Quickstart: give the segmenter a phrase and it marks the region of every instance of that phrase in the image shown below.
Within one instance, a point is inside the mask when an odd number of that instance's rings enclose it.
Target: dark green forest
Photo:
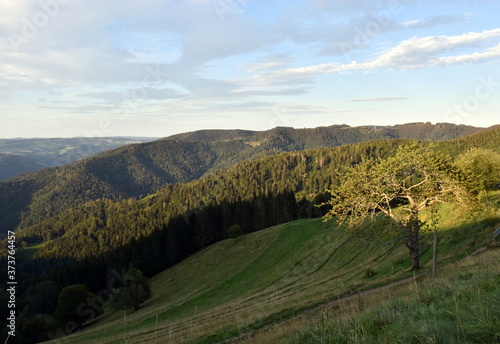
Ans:
[[[122,147],[68,165],[46,169],[24,174],[0,183],[0,235],[4,235],[8,230],[30,226],[73,207],[101,198],[120,200],[132,197],[137,199],[154,193],[169,184],[189,182],[214,172],[226,169],[239,162],[275,155],[283,152],[330,147],[376,140],[391,139],[448,140],[468,135],[485,129],[461,125],[446,124],[415,123],[389,127],[362,127],[334,126],[311,129],[298,129],[279,127],[271,130],[260,132],[237,130],[208,130],[176,135],[159,141]]]
[[[18,238],[29,243],[51,241],[37,253],[40,258],[70,258],[79,259],[96,256],[130,243],[166,227],[174,218],[182,218],[181,222],[188,224],[195,249],[201,248],[225,237],[227,229],[232,225],[240,225],[246,233],[302,216],[302,217],[321,216],[323,211],[314,206],[330,196],[325,190],[335,187],[344,168],[358,163],[365,159],[388,157],[395,153],[398,147],[413,141],[384,140],[325,149],[309,150],[285,153],[262,159],[244,162],[225,170],[211,174],[193,182],[171,184],[156,193],[138,200],[131,198],[115,201],[105,198],[87,202],[83,206],[74,207],[59,215],[46,219],[35,225],[17,230]],[[436,149],[455,157],[475,146],[498,151],[495,145],[500,133],[499,129],[436,145]],[[218,232],[206,231],[205,226],[212,226],[216,220]]]

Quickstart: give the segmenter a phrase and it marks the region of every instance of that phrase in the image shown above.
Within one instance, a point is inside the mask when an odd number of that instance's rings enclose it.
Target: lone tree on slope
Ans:
[[[332,208],[325,216],[325,221],[335,217],[338,223],[347,222],[350,227],[356,226],[360,227],[368,217],[373,221],[376,213],[382,212],[393,220],[401,230],[405,245],[409,250],[413,269],[420,269],[419,259],[420,249],[419,236],[422,224],[419,218],[419,212],[438,203],[451,202],[457,202],[466,209],[471,205],[468,191],[460,181],[460,175],[446,156],[432,151],[429,147],[413,144],[399,148],[395,156],[382,160],[367,160],[349,169],[342,179],[338,188],[330,191],[332,198],[324,204],[329,204]]]
[[[110,305],[113,310],[126,310],[132,308],[138,310],[144,302],[152,297],[151,283],[149,279],[143,275],[141,271],[135,268],[132,268],[126,272],[125,278],[128,283],[126,287],[117,293],[113,298]]]

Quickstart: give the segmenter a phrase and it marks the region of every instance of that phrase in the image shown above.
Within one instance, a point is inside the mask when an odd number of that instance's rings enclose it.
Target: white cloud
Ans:
[[[476,52],[470,54],[466,54],[457,56],[449,56],[441,57],[437,58],[434,64],[436,66],[442,66],[460,64],[465,64],[486,62],[500,59],[500,43],[494,47],[490,48],[485,51],[480,53]]]
[[[285,54],[276,54],[267,57],[255,62],[244,64],[241,68],[247,71],[254,72],[270,70],[280,69],[294,62],[294,59],[289,56]]]
[[[349,71],[368,73],[383,70],[402,70],[496,61],[500,53],[498,30],[479,31],[497,24],[493,21],[481,22],[479,17],[497,6],[489,2],[477,0],[472,4],[465,1],[437,0],[433,2],[420,0],[302,0],[297,2],[228,0],[33,0],[13,1],[0,1],[0,98],[5,105],[1,113],[32,114],[41,117],[54,114],[76,118],[81,114],[83,119],[113,116],[109,111],[110,103],[122,102],[133,110],[133,116],[167,116],[196,114],[200,117],[211,116],[220,109],[224,113],[269,111],[273,104],[302,96],[306,103],[324,102],[321,90],[308,99],[306,95],[317,88],[316,79],[325,74],[342,73],[347,82]],[[352,101],[378,102],[404,100],[394,97],[357,99],[346,87],[338,97]],[[442,36],[443,33],[468,31],[478,31],[456,36]],[[15,50],[12,45],[12,37],[22,39]],[[440,7],[434,4],[450,3],[449,12]],[[393,73],[390,77],[401,82],[402,74]],[[410,36],[416,34],[424,29],[428,37]],[[368,39],[360,39],[360,35],[369,33]],[[323,86],[333,80],[322,80]],[[462,14],[453,14],[458,8]]]
[[[110,103],[124,102],[135,109],[183,98],[188,102],[193,99],[199,101],[199,108],[210,106],[209,102],[222,101],[245,97],[250,98],[258,95],[256,91],[233,93],[241,87],[232,81],[218,80],[204,76],[207,64],[215,60],[251,52],[277,41],[276,37],[268,34],[241,11],[229,9],[221,19],[212,1],[181,1],[149,0],[138,2],[134,0],[111,0],[104,2],[77,0],[48,2],[61,4],[48,12],[39,5],[48,1],[28,0],[24,1],[7,1],[0,4],[0,99],[9,99],[27,91],[38,91],[37,98],[44,98],[49,91],[71,89],[81,96],[72,98],[75,102],[54,104],[52,109],[68,113],[94,113],[109,114]],[[128,104],[127,96],[135,91],[140,97],[139,101]],[[45,16],[49,19],[45,24],[39,26],[34,18]],[[22,37],[19,45],[13,49],[11,37]],[[105,87],[109,92],[88,92],[95,87]],[[51,96],[52,103],[62,96]],[[30,27],[34,25],[35,31],[28,35]],[[37,108],[48,110],[46,105]],[[244,2],[238,2],[238,6],[244,6]]]
[[[379,102],[398,101],[407,100],[410,98],[406,97],[403,97],[389,96],[387,97],[382,97],[368,98],[348,99],[349,102]]]
[[[406,22],[400,23],[400,29],[426,29],[438,26],[453,24],[458,22],[467,20],[471,19],[472,15],[471,13],[464,13],[466,14],[450,15],[440,15],[432,16],[428,18],[424,19],[411,20]]]
[[[451,55],[452,52],[467,49],[476,49],[487,43],[497,40],[500,36],[500,29],[495,29],[479,32],[471,32],[455,36],[429,36],[419,38],[415,37],[401,42],[393,48],[381,53],[374,59],[363,62],[355,61],[349,64],[329,63],[297,68],[291,68],[284,70],[267,73],[260,73],[247,80],[256,85],[269,86],[312,83],[315,77],[325,74],[353,71],[372,72],[382,69],[395,70],[404,70],[469,63],[482,63],[494,60],[500,59],[500,44],[487,48],[480,52],[476,51],[458,55]]]
[[[205,63],[212,60],[253,51],[273,42],[275,38],[264,34],[250,18],[236,12],[220,20],[211,1],[171,1],[151,0],[138,2],[130,0],[122,1],[114,0],[103,2],[77,0],[67,1],[54,0],[54,4],[60,2],[53,16],[47,14],[38,1],[30,0],[23,5],[19,2],[1,6],[4,11],[0,20],[0,37],[5,37],[0,42],[0,65],[9,65],[18,70],[14,74],[2,69],[0,77],[7,81],[17,80],[25,83],[22,87],[30,88],[35,80],[45,82],[50,81],[50,87],[61,87],[78,84],[97,84],[119,82],[142,82],[148,64],[143,61],[153,61],[152,53],[158,57],[157,63],[165,70],[169,70],[176,81],[191,85]],[[47,23],[39,26],[33,18],[39,13],[48,17]],[[36,28],[32,35],[23,34],[23,26],[31,25]],[[8,37],[22,37],[14,49]],[[137,34],[149,37],[148,42],[139,42]],[[151,53],[150,48],[154,43],[155,51]],[[173,48],[179,51],[172,55]],[[172,43],[172,36],[178,41]],[[148,32],[156,33],[148,36]]]
[[[346,17],[341,20],[335,20],[328,16],[324,18],[320,17],[313,25],[295,18],[284,18],[274,26],[274,30],[284,38],[291,39],[300,44],[317,43],[316,51],[321,55],[341,55],[353,50],[360,50],[366,48],[379,37],[391,33],[410,30],[425,29],[457,23],[471,19],[471,13],[451,15],[439,15],[403,22],[398,21],[398,13],[387,10],[367,11],[351,17]]]
[[[486,57],[490,59],[496,58],[500,58],[500,54],[493,47],[493,52],[489,48],[483,53],[478,53],[458,55],[449,55],[450,53],[459,49],[472,48],[478,48],[481,44],[489,42],[500,37],[500,29],[495,29],[479,32],[471,32],[455,36],[431,36],[419,38],[413,38],[403,41],[395,47],[384,53],[374,60],[360,64],[352,64],[353,69],[358,69],[369,71],[382,68],[395,69],[411,69],[438,66],[449,64],[453,61],[460,63],[467,61],[469,63],[479,63],[484,62]],[[439,56],[439,54],[448,54],[448,56]]]

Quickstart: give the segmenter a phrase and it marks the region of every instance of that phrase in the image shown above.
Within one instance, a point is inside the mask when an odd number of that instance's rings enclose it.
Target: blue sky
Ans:
[[[337,124],[360,125],[391,125],[412,122],[446,122],[486,127],[499,123],[500,95],[500,1],[492,0],[301,0],[185,0],[181,1],[169,0],[25,0],[0,2],[0,137],[150,136],[161,137],[177,133],[208,128],[265,130],[276,126],[313,127]]]

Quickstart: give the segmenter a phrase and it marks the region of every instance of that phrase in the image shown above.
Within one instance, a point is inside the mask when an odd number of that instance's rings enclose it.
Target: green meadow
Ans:
[[[379,218],[376,223],[366,223],[384,235],[377,240],[353,233],[333,221],[325,222],[320,219],[303,219],[214,244],[152,278],[154,295],[136,312],[106,312],[80,332],[58,339],[63,343],[362,343],[495,343],[500,327],[500,280],[498,273],[500,253],[493,242],[492,233],[500,224],[497,211],[485,211],[471,218],[451,205],[442,205],[430,222],[434,223],[422,234],[421,259],[422,269],[416,273],[411,271],[407,249],[398,241],[391,242],[397,235],[388,221]],[[433,228],[439,228],[438,276],[431,277]],[[489,199],[498,206],[499,193],[492,193]],[[430,220],[429,213],[422,216]]]

